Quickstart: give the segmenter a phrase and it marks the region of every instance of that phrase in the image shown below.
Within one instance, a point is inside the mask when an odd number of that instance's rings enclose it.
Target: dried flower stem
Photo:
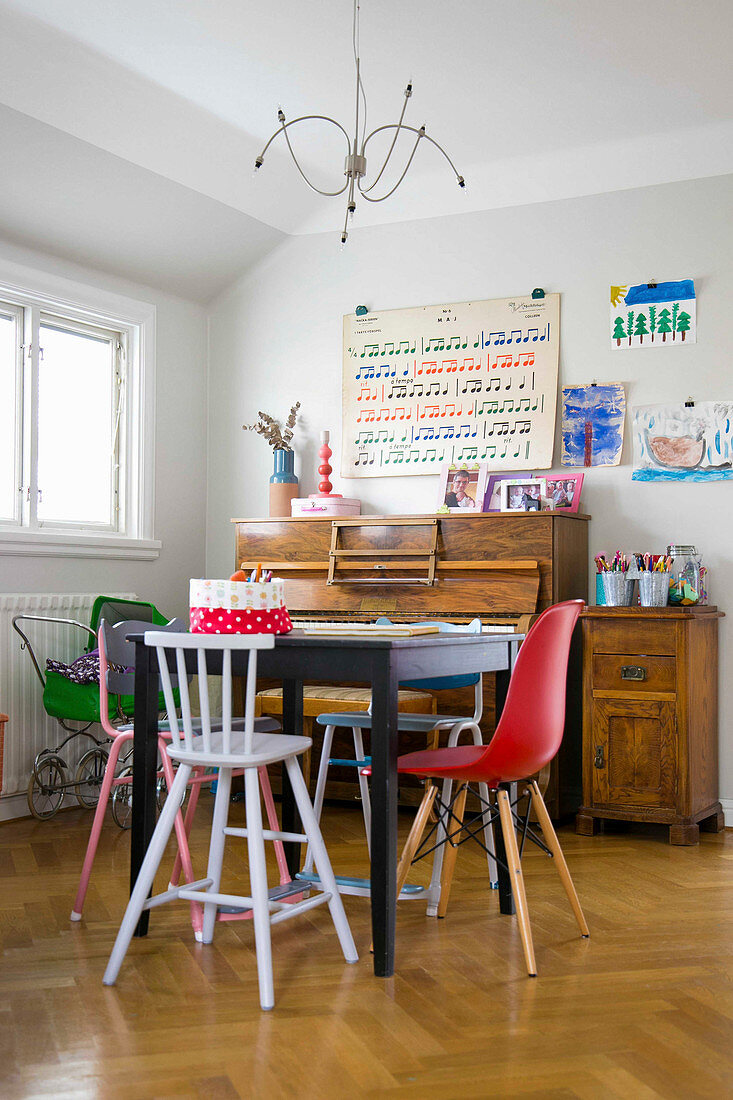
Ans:
[[[246,431],[252,430],[263,436],[274,449],[292,450],[289,444],[293,437],[293,433],[301,403],[297,402],[291,409],[282,431],[279,422],[263,411],[258,411],[258,420],[252,424],[245,424],[241,427]]]

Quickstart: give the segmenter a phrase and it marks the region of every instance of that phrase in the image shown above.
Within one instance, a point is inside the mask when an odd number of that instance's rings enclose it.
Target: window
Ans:
[[[102,311],[89,297],[114,305],[113,296],[99,292],[78,302],[0,285],[0,553],[44,553],[145,558],[156,556],[161,544],[152,541],[152,393],[152,362],[154,309],[118,298],[119,313]]]

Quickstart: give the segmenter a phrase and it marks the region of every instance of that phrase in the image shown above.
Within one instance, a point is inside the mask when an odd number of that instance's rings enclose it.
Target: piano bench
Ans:
[[[313,721],[319,714],[336,710],[368,711],[371,700],[371,690],[367,688],[355,688],[324,685],[303,685],[303,698],[304,734],[313,738]],[[414,690],[398,690],[398,707],[401,712],[427,714],[436,712],[437,706],[435,697],[430,692]],[[258,692],[255,701],[255,716],[270,715],[282,715],[282,688],[270,688]],[[310,751],[305,754],[304,771],[306,782],[310,784]]]
[[[335,710],[344,711],[368,711],[371,700],[371,690],[367,688],[353,688],[322,685],[318,686],[303,685],[303,710],[304,718],[314,718],[322,713]],[[398,709],[403,712],[412,713],[436,713],[436,701],[434,696],[428,692],[413,690],[399,690],[398,695]],[[255,716],[265,715],[282,715],[282,688],[270,688],[257,693],[255,705]]]

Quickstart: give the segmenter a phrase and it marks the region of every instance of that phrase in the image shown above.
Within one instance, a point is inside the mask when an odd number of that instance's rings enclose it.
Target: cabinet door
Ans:
[[[631,807],[674,808],[676,802],[677,768],[675,709],[672,701],[644,701],[637,697],[628,699],[595,699],[593,703],[592,754],[593,804],[616,808]]]

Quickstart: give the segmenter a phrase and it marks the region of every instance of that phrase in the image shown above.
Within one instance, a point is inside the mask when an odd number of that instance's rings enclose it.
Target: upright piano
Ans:
[[[236,568],[252,569],[258,562],[284,579],[287,605],[295,627],[314,622],[374,622],[379,615],[401,622],[439,619],[461,624],[479,616],[485,629],[525,633],[538,613],[555,602],[573,598],[588,599],[588,515],[558,511],[515,513],[445,514],[389,516],[235,519]],[[568,678],[566,730],[562,748],[552,770],[546,800],[554,818],[571,813],[581,804],[581,645],[574,638]],[[485,676],[483,732],[488,740],[494,728],[494,676]],[[441,693],[439,708],[442,713],[471,713],[473,700],[459,694]],[[405,744],[403,751],[425,746]]]

